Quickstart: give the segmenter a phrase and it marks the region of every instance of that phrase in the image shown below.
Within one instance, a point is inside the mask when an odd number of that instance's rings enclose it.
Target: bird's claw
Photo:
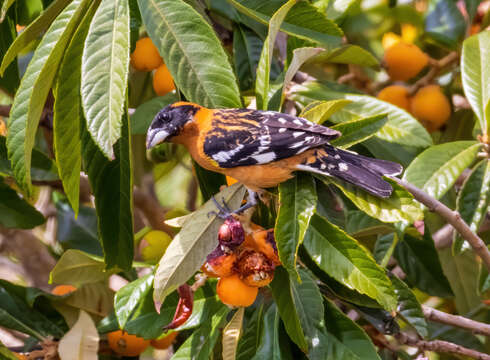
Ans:
[[[226,203],[224,198],[222,198],[223,205],[222,205],[216,200],[214,196],[211,197],[211,198],[216,207],[217,207],[218,211],[211,211],[207,213],[208,217],[215,216],[216,216],[224,220],[230,216],[234,213],[230,210]]]

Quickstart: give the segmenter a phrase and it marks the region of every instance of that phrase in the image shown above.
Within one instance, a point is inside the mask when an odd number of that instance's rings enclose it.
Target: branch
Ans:
[[[483,360],[490,360],[490,355],[485,354],[456,344],[445,341],[439,340],[427,341],[421,340],[404,333],[400,333],[395,336],[397,340],[401,343],[409,346],[418,348],[424,350],[446,353],[451,353],[470,357],[474,359]]]
[[[439,60],[433,60],[432,58],[430,63],[431,67],[428,73],[412,85],[409,89],[409,94],[412,95],[416,93],[420,88],[427,85],[431,83],[434,78],[438,75],[440,71],[455,61],[459,60],[459,54],[456,52],[452,52]]]
[[[468,330],[476,334],[481,334],[486,336],[490,336],[490,325],[480,322],[476,321],[460,316],[450,314],[431,308],[427,306],[423,305],[422,307],[425,317],[430,320],[437,322],[454,326]]]
[[[471,229],[461,217],[461,216],[457,211],[453,211],[442,203],[432,197],[422,190],[403,180],[393,177],[389,177],[403,187],[413,195],[416,200],[427,206],[429,210],[435,212],[441,216],[459,232],[463,239],[467,240],[475,252],[482,260],[488,270],[490,271],[490,252],[481,238],[475,233]]]

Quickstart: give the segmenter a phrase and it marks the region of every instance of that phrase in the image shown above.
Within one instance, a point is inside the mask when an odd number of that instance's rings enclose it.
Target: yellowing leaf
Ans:
[[[98,354],[99,336],[96,328],[92,320],[88,314],[81,309],[78,320],[75,324],[63,337],[59,342],[58,351],[61,359],[66,360],[94,360],[98,359]]]

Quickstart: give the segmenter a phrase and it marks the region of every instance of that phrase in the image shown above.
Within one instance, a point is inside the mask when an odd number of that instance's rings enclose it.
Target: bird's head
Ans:
[[[149,149],[169,139],[174,136],[179,135],[182,130],[187,123],[193,120],[193,117],[200,108],[200,106],[189,102],[176,102],[178,103],[171,104],[160,110],[153,120],[147,132],[146,146]]]

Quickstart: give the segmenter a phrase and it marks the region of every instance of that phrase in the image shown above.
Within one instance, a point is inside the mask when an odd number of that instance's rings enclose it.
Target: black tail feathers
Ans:
[[[298,170],[308,171],[318,173],[323,175],[336,177],[355,185],[376,196],[385,198],[390,196],[393,190],[391,185],[387,182],[383,180],[382,176],[387,175],[397,175],[401,173],[403,169],[399,164],[389,161],[371,158],[336,148],[330,145],[326,145],[318,149],[314,162],[306,162],[297,166]]]

